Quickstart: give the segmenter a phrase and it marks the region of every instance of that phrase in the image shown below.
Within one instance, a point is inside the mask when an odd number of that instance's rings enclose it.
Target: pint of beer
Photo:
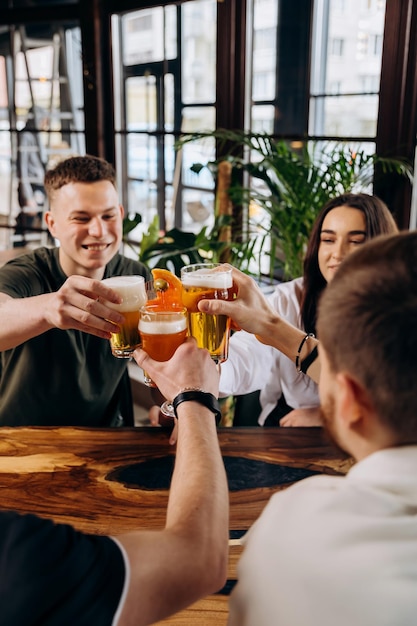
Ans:
[[[148,305],[141,308],[140,312],[139,329],[142,341],[142,349],[146,351],[151,358],[157,361],[165,361],[169,360],[176,350],[185,340],[188,334],[187,323],[187,310],[181,307],[169,309],[163,309],[157,306]],[[144,372],[144,383],[151,387],[156,386],[146,372]]]
[[[183,289],[182,294],[183,303],[188,312],[189,334],[195,338],[199,347],[207,349],[210,353],[211,357],[217,364],[226,360],[228,356],[228,349],[231,320],[225,315],[214,315],[203,313],[198,310],[198,302],[202,299],[212,299],[233,300],[235,296],[235,291],[233,287],[232,270],[222,264],[210,263],[187,265],[181,269],[181,277]]]
[[[130,358],[133,352],[141,343],[138,327],[139,321],[139,310],[147,301],[144,277],[136,275],[126,275],[124,276],[116,276],[105,279],[102,282],[120,295],[123,299],[120,304],[106,302],[107,306],[120,312],[125,318],[125,323],[120,326],[119,332],[112,333],[110,341],[112,353],[116,358]]]

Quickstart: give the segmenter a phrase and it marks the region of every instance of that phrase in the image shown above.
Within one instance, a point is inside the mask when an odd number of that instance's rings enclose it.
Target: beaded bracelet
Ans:
[[[295,358],[295,362],[296,368],[298,372],[302,372],[300,365],[300,358],[302,349],[309,338],[315,338],[315,335],[312,333],[307,333],[303,338],[298,348],[297,354]]]

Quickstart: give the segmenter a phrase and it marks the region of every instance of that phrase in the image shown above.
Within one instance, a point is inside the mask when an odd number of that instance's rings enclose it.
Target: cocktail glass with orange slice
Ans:
[[[154,268],[152,272],[153,278],[153,288],[148,293],[148,302],[140,309],[139,330],[142,342],[142,347],[155,361],[164,361],[169,360],[179,346],[185,339],[188,334],[187,311],[182,302],[182,285],[180,279],[166,269]],[[160,407],[161,412],[168,417],[174,417],[172,404],[166,401]],[[157,387],[151,379],[144,371],[144,383],[151,387]]]

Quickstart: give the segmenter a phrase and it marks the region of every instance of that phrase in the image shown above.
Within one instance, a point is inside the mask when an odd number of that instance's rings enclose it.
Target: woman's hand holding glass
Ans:
[[[231,318],[232,322],[232,328],[241,329],[253,334],[262,335],[266,327],[269,329],[269,325],[271,321],[277,322],[280,319],[276,311],[272,308],[259,286],[254,279],[229,265],[223,265],[230,268],[234,286],[237,293],[237,298],[232,300],[214,299],[209,299],[199,300],[198,307],[201,312],[213,315],[225,315]]]

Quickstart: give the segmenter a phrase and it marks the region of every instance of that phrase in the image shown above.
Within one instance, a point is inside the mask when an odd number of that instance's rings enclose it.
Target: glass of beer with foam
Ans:
[[[149,354],[150,357],[156,361],[168,361],[173,355],[176,350],[185,340],[188,334],[187,315],[187,308],[179,306],[165,309],[159,305],[148,304],[140,309],[139,330],[142,340],[142,349]],[[167,417],[175,417],[174,408],[170,402],[164,401],[160,408],[163,415]],[[148,374],[144,370],[143,374],[145,386],[156,388],[155,384]]]
[[[221,363],[227,359],[231,320],[227,316],[207,314],[199,311],[198,302],[203,299],[212,299],[233,300],[236,296],[232,278],[232,268],[218,263],[203,263],[184,266],[181,270],[182,292],[182,301],[188,312],[189,334],[195,338],[199,347],[207,349],[210,353],[212,359],[217,363]]]
[[[113,355],[118,358],[131,358],[134,350],[141,345],[141,341],[138,328],[139,322],[139,310],[147,302],[147,296],[144,277],[137,275],[126,275],[122,276],[115,276],[102,280],[103,283],[119,294],[123,301],[119,304],[111,303],[106,301],[106,306],[116,310],[124,316],[125,322],[120,326],[118,331],[111,334],[110,344]]]
[[[176,350],[185,340],[188,334],[187,319],[187,311],[185,307],[176,307],[164,309],[157,305],[148,305],[142,307],[140,311],[139,327],[142,343],[142,349],[147,352],[150,357],[157,361],[167,361],[172,357]],[[144,380],[145,384],[151,387],[157,387],[151,379],[144,371]]]

